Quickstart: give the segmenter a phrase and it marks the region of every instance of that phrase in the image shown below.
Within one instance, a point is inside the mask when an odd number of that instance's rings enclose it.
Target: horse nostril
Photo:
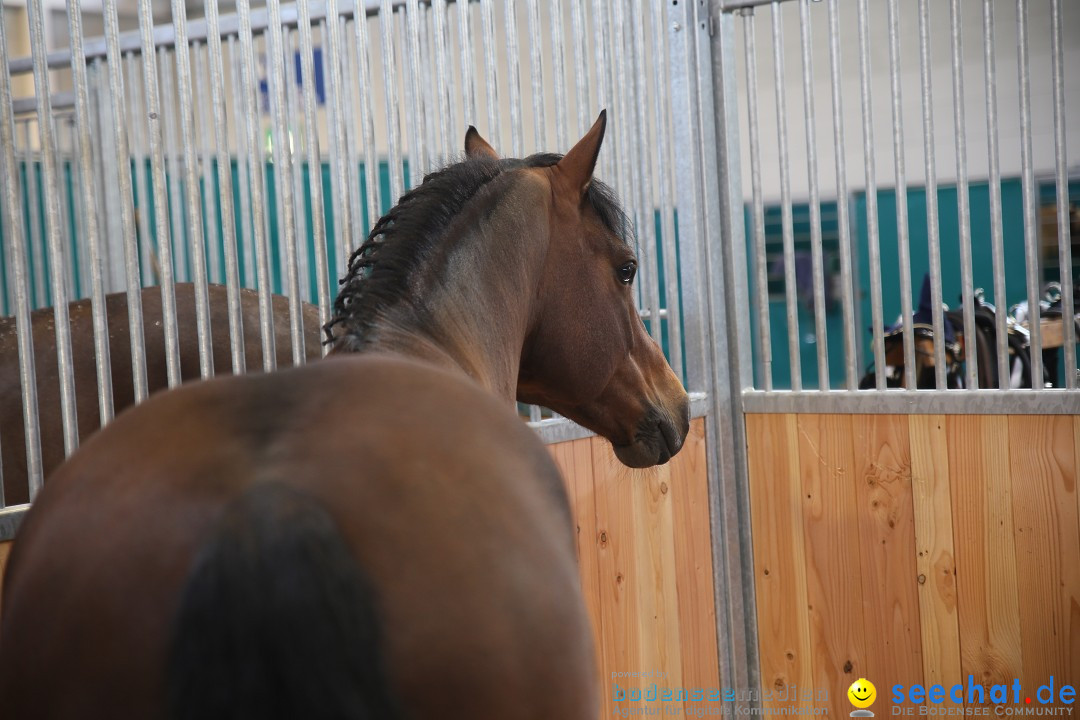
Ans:
[[[666,419],[658,422],[658,429],[669,458],[677,454],[683,445],[683,436],[671,421]]]

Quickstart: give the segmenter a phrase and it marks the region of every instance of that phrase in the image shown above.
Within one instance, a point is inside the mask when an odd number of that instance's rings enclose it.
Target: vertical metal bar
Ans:
[[[946,389],[946,378],[942,287],[940,257],[940,244],[936,161],[934,131],[928,5],[927,0],[919,0],[920,71],[922,98],[922,121],[924,140],[924,148],[929,257],[934,345],[935,385],[938,390]]]
[[[450,60],[446,42],[447,37],[446,0],[432,0],[432,7],[434,45],[437,99],[437,122],[441,147],[441,153],[437,160],[437,165],[443,165],[450,155],[451,140],[449,136],[452,116],[449,94],[448,75]]]
[[[912,322],[912,298],[907,195],[904,146],[902,90],[900,72],[897,0],[888,0],[889,6],[888,26],[890,61],[890,87],[892,99],[892,123],[898,241],[898,256],[900,268],[901,315],[903,328],[904,365],[906,369],[916,368]],[[917,385],[914,371],[906,370],[904,374],[906,389],[913,390]]]
[[[169,192],[169,213],[171,218],[173,249],[176,255],[177,279],[190,280],[191,274],[188,260],[187,223],[183,208],[183,196],[184,192],[179,154],[179,135],[176,112],[164,112],[165,128],[166,157],[168,162]],[[173,79],[173,63],[166,48],[160,48],[158,58],[162,77],[163,107],[174,107],[177,100]]]
[[[249,164],[246,160],[251,152],[247,143],[248,135],[247,131],[248,121],[242,88],[242,83],[240,70],[241,62],[237,60],[236,36],[229,36],[228,40],[231,82],[234,94],[240,93],[239,101],[234,103],[237,119],[237,143],[238,153],[237,158],[240,207],[240,220],[238,225],[244,286],[250,287],[254,286],[254,260],[251,201],[251,177]]]
[[[815,329],[815,345],[817,353],[818,377],[818,390],[829,390],[829,375],[827,341],[827,329],[825,313],[824,278],[821,223],[816,144],[817,145],[811,51],[811,33],[809,13],[809,0],[800,0],[800,30],[802,57],[803,98],[804,102],[809,200]]]
[[[1018,65],[1020,90],[1020,130],[1022,189],[1024,213],[1024,236],[1028,309],[1028,320],[1030,336],[1031,374],[1032,390],[1044,388],[1042,357],[1039,266],[1036,200],[1032,153],[1030,105],[1030,77],[1028,61],[1027,14],[1027,0],[1017,0]]]
[[[65,279],[69,298],[74,299],[80,298],[79,291],[79,283],[77,277],[79,271],[80,257],[74,244],[71,232],[71,224],[70,209],[68,203],[68,187],[65,172],[65,157],[70,157],[70,150],[65,148],[63,128],[66,124],[63,117],[55,117],[54,122],[54,128],[56,135],[56,145],[59,164],[56,182],[57,186],[51,190],[59,197],[61,238],[65,253],[70,253],[70,260],[66,267]],[[69,147],[71,142],[71,136],[70,131],[67,136]]]
[[[868,241],[868,253],[875,381],[876,390],[886,389],[886,365],[883,334],[884,324],[882,302],[881,265],[873,127],[870,74],[867,10],[867,0],[858,0],[858,27],[860,89],[861,101],[866,209]]]
[[[439,157],[442,152],[435,127],[436,123],[445,125],[450,119],[444,117],[436,118],[437,103],[432,94],[432,89],[437,89],[437,85],[432,77],[433,57],[432,26],[430,5],[420,5],[420,71],[419,75],[421,92],[418,100],[424,115],[424,122],[420,124],[421,134],[426,160],[425,175],[435,170],[439,165]]]
[[[345,114],[348,121],[344,123],[346,152],[345,157],[346,175],[349,189],[350,215],[353,221],[348,238],[343,241],[351,251],[356,244],[354,238],[362,224],[364,212],[361,191],[359,161],[359,140],[357,136],[362,130],[362,126],[356,120],[355,92],[359,89],[356,66],[353,61],[355,54],[355,32],[350,36],[347,19],[343,16],[340,20],[342,36],[341,55],[342,89],[344,93],[343,102],[347,110]]]
[[[748,137],[750,157],[754,258],[756,301],[756,335],[758,339],[758,372],[764,391],[772,390],[772,353],[769,308],[766,247],[765,240],[764,206],[762,194],[758,107],[758,91],[754,15],[752,10],[744,10],[742,20],[744,45],[746,57],[747,106],[748,114]]]
[[[224,82],[225,75],[217,4],[216,0],[204,0],[204,10],[206,18],[210,64],[211,101],[214,121],[214,142],[221,202],[222,224],[221,241],[223,245],[225,268],[225,280],[228,309],[231,354],[233,374],[243,374],[246,369],[245,346],[243,340],[243,320],[239,290],[240,284],[237,250],[238,225],[234,214],[231,160],[228,144],[227,109]]]
[[[346,153],[344,124],[343,90],[340,70],[342,49],[340,43],[339,27],[337,22],[338,12],[336,0],[327,0],[327,19],[322,24],[325,48],[323,53],[324,75],[328,83],[329,135],[331,154],[330,162],[332,175],[333,215],[338,243],[338,277],[344,277],[351,248],[350,239],[353,225],[348,197],[347,169],[344,162]]]
[[[191,242],[191,256],[194,272],[196,318],[201,377],[208,378],[214,374],[207,281],[207,263],[199,207],[199,184],[196,172],[197,159],[194,148],[193,90],[187,34],[185,0],[171,0],[173,23],[176,39],[177,85],[181,133],[184,161],[184,182],[187,189],[188,229]]]
[[[783,32],[780,0],[776,0],[772,5],[772,29],[775,100],[777,117],[779,170],[781,189],[782,237],[783,243],[786,315],[791,389],[797,391],[802,390],[799,322],[796,289],[793,222],[787,137],[786,88],[784,74]]]
[[[522,130],[519,50],[517,26],[516,0],[504,0],[508,81],[508,90],[511,130],[511,144],[513,157],[522,157],[524,153]]]
[[[138,218],[139,244],[142,281],[145,285],[154,275],[151,259],[152,251],[149,208],[146,173],[146,112],[143,100],[142,85],[136,76],[137,68],[134,52],[128,52],[125,58],[128,74],[131,84],[130,89],[132,97],[130,105],[132,116],[132,153],[135,166],[134,176],[136,188],[135,196],[137,200],[139,211]]]
[[[198,145],[196,149],[197,163],[201,172],[199,198],[205,231],[208,278],[210,282],[220,282],[221,271],[217,248],[222,244],[222,234],[220,225],[216,221],[215,200],[213,190],[213,162],[214,154],[212,129],[212,119],[207,119],[208,103],[204,92],[195,92],[192,97],[195,133],[198,139]],[[204,88],[208,82],[203,42],[193,42],[191,53],[194,57],[194,78],[193,87]]]
[[[31,304],[28,263],[19,197],[19,168],[16,161],[11,82],[8,67],[7,29],[5,24],[3,3],[0,1],[0,156],[3,198],[7,222],[4,233],[14,293],[15,314],[27,468],[30,498],[34,497],[42,485],[43,473],[40,446],[37,387],[31,320]]]
[[[405,89],[409,98],[410,116],[405,118],[406,127],[412,130],[409,135],[410,187],[415,187],[419,185],[429,165],[425,145],[423,140],[425,121],[422,100],[420,45],[420,11],[419,0],[406,0],[407,41],[407,60],[406,65],[409,81]]]
[[[83,48],[82,16],[78,0],[67,0],[68,26],[71,45],[71,63],[75,100],[78,158],[78,170],[84,181],[78,183],[86,219],[82,231],[85,235],[89,254],[83,261],[89,269],[91,305],[100,426],[104,427],[112,418],[114,413],[109,337],[101,259],[101,250],[97,224],[90,220],[97,206],[97,188],[92,181],[93,169],[87,72]],[[9,227],[17,227],[9,220]]]
[[[303,120],[299,96],[300,79],[296,61],[298,56],[291,31],[287,28],[284,32],[286,79],[286,113],[290,137],[290,154],[295,158],[291,165],[291,180],[293,188],[293,202],[296,221],[297,252],[295,258],[299,292],[301,298],[306,302],[312,299],[309,275],[309,256],[307,208],[305,200],[309,199],[306,193],[303,178],[305,143],[309,141],[305,132],[301,131]],[[355,163],[356,152],[350,147],[350,154]],[[359,183],[356,182],[355,192],[359,195]],[[313,212],[319,208],[313,207]]]
[[[654,174],[648,138],[648,124],[646,115],[647,73],[644,66],[645,45],[643,19],[645,13],[643,7],[631,5],[629,16],[630,25],[628,42],[631,54],[630,63],[633,79],[628,85],[631,92],[630,101],[635,111],[630,116],[633,132],[630,142],[634,183],[636,187],[635,200],[638,231],[647,252],[642,255],[646,272],[642,289],[644,304],[651,318],[650,329],[653,339],[662,346],[663,332],[659,293],[659,266],[654,218],[652,210],[655,205],[651,188],[651,181]]]
[[[360,235],[365,238],[381,215],[380,195],[381,191],[379,158],[374,131],[374,117],[372,87],[372,78],[369,55],[370,49],[366,16],[360,15],[356,20],[354,26],[356,37],[357,59],[361,74],[359,91],[360,113],[360,123],[362,131],[363,151],[367,195],[368,223]]]
[[[605,8],[607,4],[602,0],[592,0],[592,18],[593,44],[595,51],[595,69],[596,107],[602,110],[607,109],[609,101],[608,58],[608,44],[609,24],[607,20]],[[597,173],[603,175],[608,173],[608,159],[602,156],[598,159],[597,168]],[[589,120],[585,123],[587,129]]]
[[[398,201],[402,192],[402,169],[399,142],[398,138],[400,113],[398,104],[394,50],[394,16],[391,0],[382,0],[379,15],[381,27],[384,77],[384,91],[386,95],[387,131],[387,142],[391,198],[384,205],[392,208]]]
[[[668,57],[664,50],[664,40],[667,29],[664,6],[660,3],[648,2],[653,30],[653,66],[655,96],[653,100],[657,159],[657,178],[659,189],[659,207],[663,257],[670,364],[681,381],[685,382],[683,363],[683,344],[680,277],[674,225],[674,210],[672,202],[671,177],[672,162],[670,156],[673,135],[669,115],[672,105],[669,93]],[[573,0],[575,9],[580,9],[581,3],[577,0]],[[576,54],[576,58],[584,62],[583,54]],[[587,104],[587,88],[582,101]],[[578,89],[586,85],[583,79]],[[581,75],[587,75],[582,68]]]
[[[30,213],[29,222],[29,232],[33,280],[32,287],[34,308],[49,306],[48,293],[48,284],[45,277],[45,241],[42,236],[41,213],[40,203],[44,197],[39,179],[39,163],[35,161],[32,146],[32,137],[30,129],[31,120],[27,120],[23,123],[24,145],[24,166],[27,179],[26,186],[27,204]]]
[[[488,137],[495,147],[499,148],[502,143],[499,121],[500,111],[498,97],[498,89],[494,21],[494,0],[481,0],[485,74],[486,96],[488,123]]]
[[[461,79],[464,84],[463,89],[463,119],[465,125],[474,125],[478,122],[476,104],[476,80],[474,76],[472,27],[471,26],[471,2],[458,2],[456,5],[458,16],[459,44],[461,64]],[[454,136],[453,143],[460,143],[465,135],[462,129]]]
[[[829,0],[828,4],[830,69],[833,119],[833,133],[836,179],[840,263],[841,267],[841,295],[843,322],[846,386],[848,390],[856,390],[858,381],[857,356],[853,291],[852,242],[849,225],[848,192],[844,146],[845,138],[840,79],[840,32],[838,24],[837,0]]]
[[[30,39],[33,58],[36,107],[42,153],[43,187],[50,190],[45,193],[46,227],[52,291],[65,454],[70,455],[78,446],[78,431],[67,293],[64,254],[60,232],[60,217],[59,198],[51,189],[57,187],[57,177],[54,130],[52,120],[49,77],[46,62],[43,9],[40,0],[34,0],[27,5],[30,28]],[[31,478],[31,498],[36,490],[36,478]],[[117,122],[123,122],[121,115]]]
[[[533,106],[534,151],[539,152],[546,148],[545,133],[546,120],[544,102],[543,63],[541,53],[541,32],[539,7],[536,0],[526,0],[527,23],[530,52],[530,69],[532,88]]]
[[[284,251],[287,259],[284,270],[285,278],[285,294],[289,301],[289,316],[293,366],[301,366],[306,358],[302,318],[302,310],[296,262],[297,249],[292,178],[292,148],[286,119],[285,74],[285,56],[280,4],[279,0],[268,0],[269,19],[267,31],[267,49],[270,92],[273,98],[274,168],[278,204],[283,214]],[[337,24],[336,1],[329,0],[328,7],[331,23],[336,30]],[[335,65],[339,64],[341,55],[334,53]],[[344,232],[343,242],[348,242],[348,233]]]
[[[566,89],[565,80],[565,52],[563,34],[563,19],[562,0],[552,0],[550,5],[552,54],[553,60],[553,79],[556,131],[556,146],[562,152],[569,147]]]
[[[254,41],[251,24],[249,0],[237,0],[237,11],[240,29],[242,92],[242,102],[247,121],[246,134],[246,146],[249,152],[248,159],[250,193],[253,219],[252,226],[256,259],[256,270],[260,312],[260,323],[264,371],[272,372],[276,365],[276,355],[273,310],[270,289],[269,253],[263,220],[265,216],[264,200],[260,178],[264,170],[259,149],[257,90],[255,75]]]
[[[1063,346],[1066,389],[1076,389],[1077,381],[1075,316],[1072,268],[1071,237],[1069,217],[1070,202],[1066,162],[1066,144],[1064,98],[1064,84],[1061,5],[1060,0],[1051,0],[1051,44],[1054,115],[1056,192],[1057,202],[1057,226],[1064,340]]]
[[[316,284],[321,326],[329,322],[332,298],[330,292],[321,166],[318,128],[315,111],[315,76],[309,0],[298,0],[297,4],[299,15],[298,25],[301,60],[301,80],[303,95],[304,126],[306,133],[306,155],[309,172],[310,192],[312,207],[311,221],[316,269]],[[365,16],[359,13],[356,22],[360,26],[365,23]],[[361,98],[368,90],[366,75]]]
[[[968,188],[965,115],[964,108],[962,32],[961,26],[959,0],[952,0],[950,4],[950,23],[952,38],[952,70],[957,173],[957,192],[963,316],[963,329],[965,341],[965,387],[978,389],[978,377],[975,326],[970,214]]]
[[[584,0],[571,0],[571,26],[574,61],[574,69],[576,93],[577,127],[576,136],[584,135],[588,131],[590,114],[589,101],[589,80],[587,67],[585,43],[585,21]],[[568,148],[568,143],[559,146],[560,152]],[[661,8],[657,5],[654,9],[658,12]],[[664,32],[662,27],[658,32]]]
[[[999,167],[997,108],[993,0],[983,0],[984,77],[986,94],[989,176],[989,192],[994,292],[997,372],[1000,389],[1007,389],[1010,384],[1008,336],[1007,325],[1007,302],[1006,298],[1001,190],[1001,179]]]

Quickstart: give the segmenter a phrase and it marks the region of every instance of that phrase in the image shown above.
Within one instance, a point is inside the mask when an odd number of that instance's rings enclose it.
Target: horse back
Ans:
[[[28,513],[10,559],[0,630],[0,707],[31,709],[35,717],[50,717],[32,698],[58,708],[53,717],[97,707],[111,717],[126,707],[132,716],[160,713],[176,616],[199,549],[215,535],[224,510],[253,489],[274,482],[306,495],[326,509],[372,589],[372,604],[381,632],[381,650],[394,693],[415,717],[575,717],[595,714],[596,691],[588,621],[582,609],[568,506],[558,473],[542,445],[512,411],[467,380],[408,360],[347,356],[272,375],[223,378],[170,392],[132,410],[90,441],[57,472]],[[49,624],[48,642],[41,642],[40,624]],[[33,674],[34,669],[53,668],[48,679]]]

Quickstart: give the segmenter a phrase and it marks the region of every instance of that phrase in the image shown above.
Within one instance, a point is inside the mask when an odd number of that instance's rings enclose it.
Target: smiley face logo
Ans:
[[[876,698],[876,688],[872,683],[864,678],[858,678],[849,688],[847,693],[849,700],[854,707],[863,709],[867,708],[873,704]]]

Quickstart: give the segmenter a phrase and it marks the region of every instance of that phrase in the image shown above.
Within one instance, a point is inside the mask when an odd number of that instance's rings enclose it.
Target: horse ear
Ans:
[[[583,194],[591,181],[605,132],[606,124],[606,109],[601,111],[597,119],[591,128],[575,146],[569,150],[556,166],[559,172],[565,179],[568,184]]]
[[[479,133],[474,126],[470,125],[465,136],[465,148],[466,156],[470,158],[481,157],[487,157],[496,160],[500,158],[494,149]]]

